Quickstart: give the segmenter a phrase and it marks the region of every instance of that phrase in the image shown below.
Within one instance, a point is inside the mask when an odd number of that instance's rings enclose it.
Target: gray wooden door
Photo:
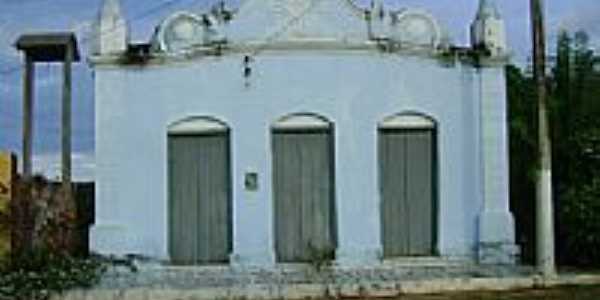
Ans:
[[[435,167],[434,130],[417,130],[387,129],[380,130],[379,147],[380,175],[380,184],[382,199],[381,209],[382,219],[382,234],[384,257],[405,256],[427,256],[434,255],[436,238],[436,209],[434,193],[434,175]]]
[[[311,261],[311,256],[325,253],[322,251],[333,251],[335,247],[335,213],[333,191],[334,186],[332,137],[329,130],[316,131],[296,132],[275,131],[273,138],[273,174],[275,217],[275,241],[277,262],[304,262]]]
[[[169,251],[173,264],[206,264],[227,262],[232,246],[232,226],[230,180],[229,139],[227,133],[218,133],[205,135],[170,135],[168,139],[169,173]]]

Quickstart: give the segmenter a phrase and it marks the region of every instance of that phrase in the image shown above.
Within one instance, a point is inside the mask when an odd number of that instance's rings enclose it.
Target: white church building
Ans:
[[[390,10],[379,0],[365,10],[349,0],[246,0],[235,10],[221,3],[204,12],[180,11],[162,21],[146,44],[132,44],[128,38],[128,22],[121,13],[118,0],[105,0],[97,24],[96,46],[90,58],[95,78],[96,146],[96,222],[91,231],[91,251],[115,255],[135,254],[176,265],[222,264],[272,266],[283,263],[304,263],[325,256],[340,265],[378,264],[410,257],[490,263],[513,263],[518,253],[514,237],[514,220],[509,209],[507,105],[504,67],[508,59],[504,24],[493,0],[481,0],[471,30],[471,46],[456,47],[432,15],[419,9]]]

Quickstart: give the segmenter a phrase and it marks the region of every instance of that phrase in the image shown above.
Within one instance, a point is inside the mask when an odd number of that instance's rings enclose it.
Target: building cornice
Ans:
[[[444,65],[459,63],[479,67],[502,67],[509,62],[510,56],[493,57],[481,52],[468,48],[433,49],[428,47],[418,47],[391,43],[385,40],[377,41],[342,41],[326,39],[299,39],[266,43],[259,41],[234,44],[220,44],[209,46],[197,46],[176,53],[168,52],[152,52],[141,55],[133,53],[98,55],[92,56],[87,59],[93,67],[136,67],[155,66],[190,63],[206,59],[233,56],[239,56],[260,57],[261,55],[278,56],[305,54],[340,55],[386,55],[401,57],[421,57],[440,61]]]

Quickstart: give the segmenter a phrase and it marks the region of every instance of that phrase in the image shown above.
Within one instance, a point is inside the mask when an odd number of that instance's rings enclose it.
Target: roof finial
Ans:
[[[96,46],[94,50],[94,54],[108,54],[121,53],[126,51],[128,42],[128,31],[127,24],[122,14],[120,2],[119,0],[104,0],[96,25],[95,32]]]
[[[496,19],[501,19],[501,16],[494,0],[480,0],[479,7],[477,14],[477,19],[487,19],[491,18]]]
[[[105,0],[101,11],[101,17],[106,17],[110,16],[117,17],[121,17],[121,10],[120,1],[118,0]]]
[[[500,56],[507,55],[508,51],[506,34],[504,21],[502,19],[494,0],[480,0],[480,3],[476,18],[471,26],[471,39],[472,47],[476,49],[484,49],[488,51],[490,56]]]

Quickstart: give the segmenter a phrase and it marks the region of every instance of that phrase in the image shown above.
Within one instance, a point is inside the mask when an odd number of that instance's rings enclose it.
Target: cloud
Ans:
[[[79,40],[80,48],[83,44],[83,46],[87,45],[87,42],[86,42],[89,38],[93,37],[94,31],[94,21],[92,20],[84,20],[76,23],[72,25],[70,30],[75,33]]]
[[[80,182],[87,182],[94,181],[95,175],[95,155],[92,153],[74,153],[72,156],[72,175],[73,181]],[[59,180],[61,177],[61,153],[46,153],[48,154],[34,155],[32,165],[33,163],[33,170],[35,174],[41,174],[50,179],[55,179]]]
[[[78,22],[71,26],[71,30],[77,34],[80,35],[84,36],[89,34],[93,28],[94,22],[95,21],[89,20],[86,20]]]
[[[8,23],[4,22],[5,23],[0,23],[0,62],[4,63],[5,62],[21,58],[19,54],[15,47],[13,46],[15,41],[17,37],[17,32],[19,31],[14,30],[10,30]]]
[[[597,5],[588,7],[584,6],[572,11],[563,17],[559,19],[556,25],[556,28],[563,28],[570,31],[585,30],[590,36],[591,42],[597,46],[600,46],[600,7]]]

